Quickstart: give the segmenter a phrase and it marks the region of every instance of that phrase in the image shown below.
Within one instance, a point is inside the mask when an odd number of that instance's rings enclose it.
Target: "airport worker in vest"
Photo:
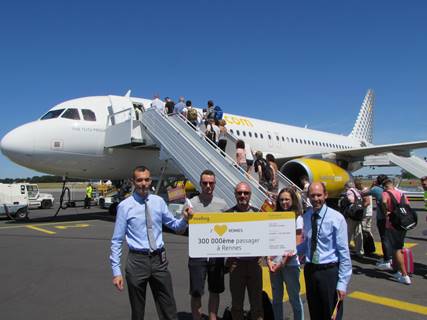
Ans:
[[[306,263],[304,270],[306,288],[306,292],[310,315],[311,320],[330,320],[336,308],[339,308],[335,319],[342,319],[343,315],[343,300],[346,295],[347,289],[352,273],[352,267],[348,245],[347,230],[347,225],[345,219],[341,213],[329,207],[325,203],[328,195],[324,184],[319,182],[313,182],[308,189],[308,194],[312,207],[309,208],[303,216],[304,225],[303,228],[304,240],[297,248],[298,254],[306,257]]]
[[[427,210],[427,176],[424,176],[420,179],[422,187],[424,191],[424,197],[425,207]]]
[[[224,292],[225,288],[224,283],[224,258],[190,258],[188,263],[190,283],[191,307],[193,318],[195,320],[202,319],[202,309],[201,298],[204,293],[205,282],[206,278],[208,282],[209,300],[208,304],[209,320],[216,320],[220,301],[220,293]],[[216,181],[215,173],[210,170],[204,170],[200,176],[200,185],[201,191],[199,195],[194,197],[190,200],[193,213],[196,215],[200,212],[222,212],[226,210],[227,206],[224,200],[213,195]]]
[[[243,313],[245,291],[247,287],[251,311],[251,319],[256,320],[263,319],[262,292],[262,276],[261,257],[241,257],[237,258],[230,258],[226,261],[230,269],[230,288],[232,299],[231,313],[233,320],[244,320]],[[250,205],[251,189],[249,185],[244,182],[239,182],[235,188],[235,196],[237,204],[233,207],[225,211],[227,212],[257,212],[260,210]]]
[[[90,209],[90,202],[92,198],[93,188],[91,184],[89,183],[86,188],[85,191],[84,208],[86,209]]]
[[[185,231],[188,219],[191,214],[191,208],[185,208],[182,219],[177,219],[170,213],[164,200],[158,196],[149,193],[151,182],[150,172],[144,165],[134,168],[132,181],[134,186],[134,193],[119,204],[114,231],[111,243],[111,253],[110,258],[113,274],[113,284],[118,290],[123,291],[124,283],[121,268],[122,243],[125,237],[129,248],[129,252],[126,267],[126,278],[132,313],[132,320],[140,320],[144,319],[146,288],[149,282],[152,291],[159,319],[177,319],[175,299],[173,293],[172,281],[168,266],[162,234],[162,224],[177,232]]]

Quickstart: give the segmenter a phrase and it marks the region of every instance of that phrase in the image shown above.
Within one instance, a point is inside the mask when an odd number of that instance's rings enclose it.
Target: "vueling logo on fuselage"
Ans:
[[[234,116],[225,115],[224,118],[228,125],[229,124],[239,125],[249,127],[254,127],[253,123],[248,119]]]

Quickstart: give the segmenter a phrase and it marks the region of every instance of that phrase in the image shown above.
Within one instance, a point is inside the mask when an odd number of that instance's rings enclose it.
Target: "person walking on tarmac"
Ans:
[[[86,188],[85,192],[84,207],[86,209],[90,209],[90,203],[92,199],[93,188],[91,184],[89,183]]]

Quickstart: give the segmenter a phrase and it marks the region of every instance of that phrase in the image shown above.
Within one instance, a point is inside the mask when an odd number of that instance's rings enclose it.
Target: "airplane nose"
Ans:
[[[10,159],[14,161],[20,162],[19,160],[27,159],[33,155],[34,149],[33,151],[34,146],[33,139],[34,137],[31,132],[32,131],[29,124],[26,124],[15,129],[7,133],[2,139],[0,143],[0,149],[2,153]]]

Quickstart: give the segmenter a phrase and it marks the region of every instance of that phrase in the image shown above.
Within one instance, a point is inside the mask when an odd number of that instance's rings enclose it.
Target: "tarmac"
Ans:
[[[114,218],[109,215],[107,211],[94,207],[90,209],[71,208],[61,211],[55,220],[50,219],[58,206],[59,195],[54,191],[56,202],[54,208],[46,210],[31,210],[28,222],[14,222],[0,217],[0,238],[1,258],[0,277],[2,281],[0,292],[0,320],[37,319],[51,320],[102,319],[130,319],[130,309],[127,291],[119,292],[112,286],[112,276],[109,261],[110,241],[114,226]],[[417,209],[419,220],[417,228],[407,233],[406,243],[414,250],[415,272],[412,276],[412,286],[398,283],[392,279],[391,273],[375,270],[375,264],[381,253],[379,243],[376,255],[359,259],[353,256],[353,274],[344,306],[344,319],[426,319],[427,315],[427,225],[426,220],[427,212],[423,208],[423,202],[411,203]],[[179,320],[191,319],[188,270],[187,266],[188,248],[188,240],[186,236],[165,233],[164,237],[169,263],[169,269],[173,277],[174,293],[177,305]],[[152,296],[147,293],[146,319],[158,319]],[[221,295],[220,314],[231,302],[228,283],[228,276],[226,276],[226,291]],[[285,319],[293,319],[290,303],[285,301]],[[301,293],[307,320],[309,315],[303,283]],[[271,292],[268,279],[268,271],[264,270],[264,288],[267,293]],[[203,298],[203,312],[207,313],[207,294]],[[380,240],[374,223],[372,230],[376,241]],[[125,261],[125,254],[121,261]]]

